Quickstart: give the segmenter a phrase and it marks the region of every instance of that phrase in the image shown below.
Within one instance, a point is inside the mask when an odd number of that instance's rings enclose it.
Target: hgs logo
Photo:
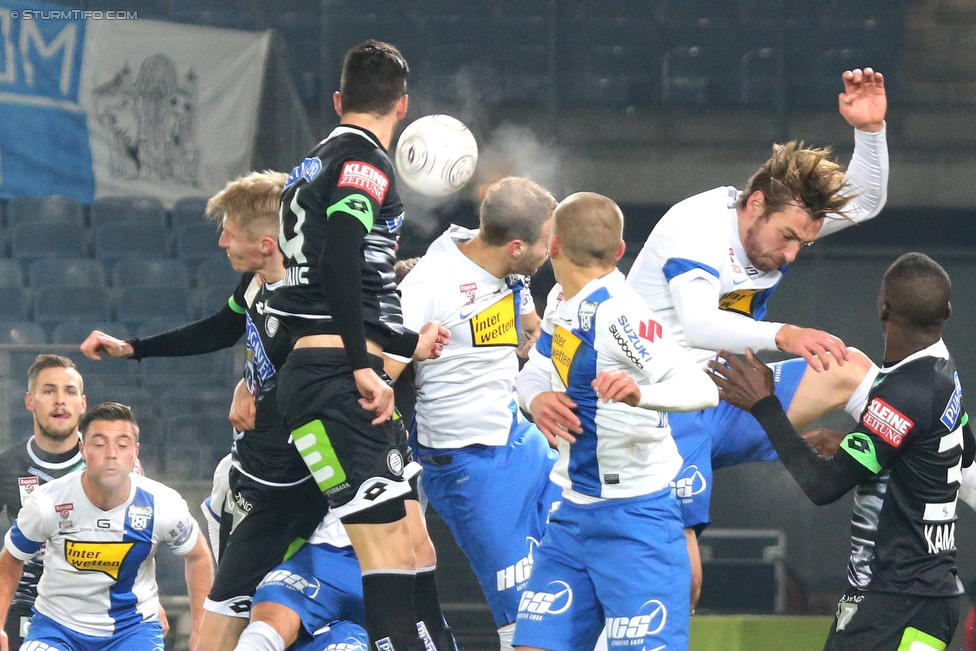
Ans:
[[[518,609],[520,613],[528,613],[532,615],[543,615],[547,614],[558,615],[565,613],[572,606],[573,595],[572,590],[566,582],[556,580],[549,583],[546,587],[553,592],[534,592],[525,590],[522,595]]]
[[[689,499],[705,491],[707,487],[707,483],[697,465],[692,465],[683,469],[679,475],[671,484],[672,488],[679,499]]]
[[[526,557],[514,564],[496,572],[497,590],[502,591],[515,587],[529,579],[533,562],[533,553],[535,548],[540,543],[532,537],[527,537],[528,549],[528,553]]]
[[[646,636],[659,634],[666,626],[667,614],[666,608],[660,600],[649,600],[642,605],[638,612],[648,612],[631,617],[612,617],[606,619],[606,632],[609,640],[627,640],[640,639]]]

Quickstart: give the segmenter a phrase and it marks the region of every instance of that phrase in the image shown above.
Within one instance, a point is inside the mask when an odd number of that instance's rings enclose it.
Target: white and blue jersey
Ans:
[[[21,510],[17,520],[5,537],[5,549],[18,560],[27,560],[44,547],[44,572],[39,583],[35,611],[67,629],[88,636],[106,638],[121,634],[131,627],[158,619],[159,606],[155,576],[155,552],[161,542],[182,556],[193,550],[199,530],[185,502],[176,491],[136,473],[130,474],[130,494],[125,503],[107,512],[97,508],[88,500],[81,483],[82,473],[74,473],[39,487]]]
[[[672,438],[667,415],[653,407],[667,407],[679,412],[718,404],[717,391],[682,348],[675,343],[658,318],[625,283],[623,275],[618,271],[591,281],[571,299],[565,301],[558,283],[550,293],[541,335],[519,380],[519,399],[525,410],[540,391],[565,391],[578,406],[577,413],[584,430],[575,443],[559,442],[560,457],[552,472],[551,479],[563,489],[565,497],[580,504],[608,498],[627,498],[653,493],[667,486],[683,463]],[[674,404],[652,404],[642,398],[642,408],[634,408],[624,403],[599,401],[591,383],[601,371],[619,369],[631,374],[646,393],[652,396],[653,385],[681,373],[694,375],[693,386]],[[541,384],[524,382],[536,377]]]

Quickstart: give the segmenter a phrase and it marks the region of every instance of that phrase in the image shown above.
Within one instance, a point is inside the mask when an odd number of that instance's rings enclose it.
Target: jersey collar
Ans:
[[[377,147],[385,152],[386,150],[379,142],[378,138],[373,133],[366,129],[357,126],[349,125],[339,125],[323,140],[319,143],[320,145],[335,137],[348,134],[354,134],[365,138],[373,143]]]
[[[924,357],[934,357],[944,359],[949,359],[949,351],[941,338],[940,340],[926,348],[915,353],[891,365],[883,365],[880,370],[880,373],[887,374],[911,362]]]

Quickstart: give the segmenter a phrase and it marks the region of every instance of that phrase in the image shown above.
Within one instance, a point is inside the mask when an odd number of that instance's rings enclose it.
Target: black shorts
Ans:
[[[835,619],[824,647],[824,651],[897,651],[901,649],[944,649],[950,642],[959,620],[959,597],[925,597],[868,591],[850,588],[839,601]],[[922,645],[911,646],[913,642],[921,642]]]
[[[4,629],[7,634],[9,647],[10,651],[16,651],[21,647],[28,623],[32,614],[32,608],[14,603],[10,605],[4,627]]]
[[[380,425],[372,425],[375,414],[362,408],[351,367],[347,363],[344,350],[329,348],[304,348],[293,350],[277,375],[279,410],[296,446],[322,492],[327,496],[333,511],[341,520],[393,499],[403,499],[410,491],[409,479],[420,472],[420,465],[410,459],[404,425],[397,414]],[[382,371],[382,359],[370,354],[371,367],[384,379],[388,379]]]
[[[287,552],[296,539],[308,539],[322,520],[327,510],[327,503],[313,480],[309,480],[291,487],[269,487],[246,476],[233,467],[230,471],[230,490],[226,503],[221,506],[221,552],[213,584],[205,605],[206,609],[225,616],[247,618],[256,588],[265,575],[283,561]]]

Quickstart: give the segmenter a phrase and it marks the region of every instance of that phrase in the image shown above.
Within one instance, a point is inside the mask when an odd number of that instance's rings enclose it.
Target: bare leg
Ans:
[[[846,407],[866,376],[877,368],[869,358],[857,349],[849,348],[851,359],[842,366],[832,363],[829,370],[818,373],[811,368],[807,367],[787,412],[788,417],[797,429],[802,429],[814,421],[832,411]]]
[[[232,617],[204,610],[200,625],[198,651],[231,651],[236,647],[239,637],[249,622],[246,618],[238,617]]]
[[[692,612],[694,612],[701,593],[703,577],[702,566],[697,536],[693,528],[686,528],[684,531],[686,536],[688,552],[691,565],[692,582],[691,585],[691,598],[690,607]]]

